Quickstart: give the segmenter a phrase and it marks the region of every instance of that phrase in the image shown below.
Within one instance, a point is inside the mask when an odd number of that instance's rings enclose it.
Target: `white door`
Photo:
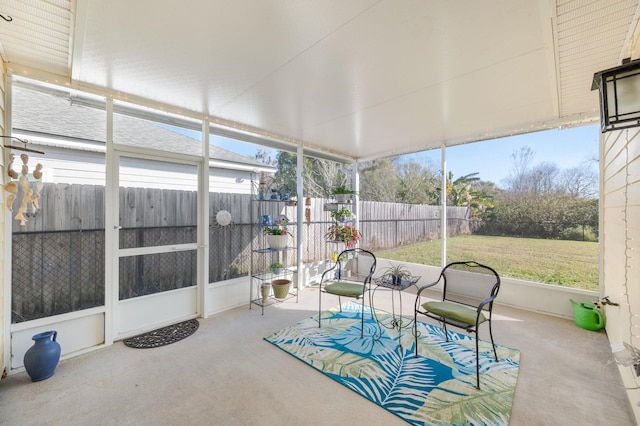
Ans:
[[[114,306],[113,336],[115,340],[195,317],[197,313],[197,290],[198,254],[197,250],[198,178],[198,165],[178,162],[150,156],[141,157],[130,154],[117,154],[118,168],[118,209],[117,254],[114,258],[113,270],[118,283]]]

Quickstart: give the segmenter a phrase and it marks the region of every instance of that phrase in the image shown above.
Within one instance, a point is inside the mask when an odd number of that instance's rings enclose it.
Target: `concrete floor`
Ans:
[[[317,313],[317,289],[311,288],[301,292],[299,304],[291,301],[267,308],[263,317],[258,306],[250,310],[245,306],[200,321],[200,328],[194,335],[174,344],[154,349],[131,349],[119,342],[109,347],[60,362],[54,376],[42,382],[32,383],[26,373],[13,374],[0,382],[0,425],[329,425],[340,424],[401,425],[403,421],[261,339],[274,331]],[[494,335],[497,343],[521,350],[521,363],[510,425],[634,425],[635,420],[615,364],[606,364],[612,357],[605,333],[582,330],[571,321],[510,308],[497,306],[494,315]],[[379,292],[376,296],[376,308],[389,309],[389,301]],[[323,307],[337,306],[337,298],[324,295]],[[405,310],[413,301],[413,297],[405,297]]]

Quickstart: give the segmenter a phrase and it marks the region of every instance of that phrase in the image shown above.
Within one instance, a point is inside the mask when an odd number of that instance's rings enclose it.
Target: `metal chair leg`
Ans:
[[[478,335],[476,331],[475,335],[476,351],[476,372],[477,384],[476,386],[479,391],[480,388],[479,369],[479,348]]]
[[[418,356],[418,340],[417,321],[417,313],[418,312],[414,311],[414,322],[413,326],[414,330],[414,339],[415,355],[416,359]]]
[[[363,297],[361,309],[361,339],[363,338],[364,324],[364,297]]]
[[[320,283],[319,288],[319,311],[318,318],[319,328],[321,328],[321,312],[322,314],[321,305],[321,300],[322,288]]]
[[[493,348],[495,358],[496,362],[499,362],[496,349],[495,344],[493,339],[491,322],[489,322],[489,329],[491,341]]]

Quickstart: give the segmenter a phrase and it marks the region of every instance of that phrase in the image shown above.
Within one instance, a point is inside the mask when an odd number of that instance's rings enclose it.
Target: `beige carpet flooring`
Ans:
[[[262,339],[266,335],[317,313],[318,289],[302,290],[299,303],[289,301],[267,308],[263,317],[258,307],[244,306],[200,321],[200,328],[195,334],[177,343],[154,349],[131,349],[120,342],[87,354],[60,362],[53,377],[33,384],[26,373],[13,374],[0,382],[0,425],[365,425],[402,425],[403,421],[311,368]],[[615,365],[607,363],[612,357],[605,333],[582,330],[571,321],[498,306],[494,323],[494,335],[497,343],[521,350],[521,364],[510,425],[633,425],[634,417]],[[376,295],[376,308],[391,309],[388,296],[379,291]],[[322,307],[329,308],[337,305],[337,298],[325,294]],[[410,309],[414,297],[404,297],[405,311]],[[58,336],[58,341],[64,346],[64,336]]]

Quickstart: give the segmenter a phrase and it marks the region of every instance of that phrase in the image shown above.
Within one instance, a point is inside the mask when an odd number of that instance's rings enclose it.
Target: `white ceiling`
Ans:
[[[619,64],[623,57],[632,56],[640,0],[455,0],[190,0],[177,3],[153,0],[0,0],[0,14],[13,17],[13,22],[0,21],[0,44],[10,73],[37,76],[122,99],[126,99],[195,117],[209,117],[210,121],[350,158],[363,159],[432,148],[567,125],[580,125],[598,119],[597,93],[590,90],[593,73]]]

